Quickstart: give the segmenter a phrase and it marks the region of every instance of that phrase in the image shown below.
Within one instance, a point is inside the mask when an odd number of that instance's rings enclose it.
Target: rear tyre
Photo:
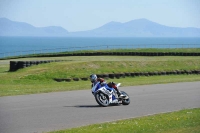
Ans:
[[[123,100],[122,98],[122,104],[125,105],[129,105],[130,103],[130,99],[127,93],[123,91],[121,91],[122,94],[126,96]]]
[[[95,94],[95,98],[97,102],[100,106],[107,107],[109,104],[109,100],[108,96],[101,92]]]

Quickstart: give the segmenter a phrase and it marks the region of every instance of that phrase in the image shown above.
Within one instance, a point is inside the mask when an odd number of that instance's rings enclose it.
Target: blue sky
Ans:
[[[11,20],[15,21],[26,22],[32,25],[37,27],[54,26],[61,26],[70,32],[77,31],[90,30],[101,26],[111,21],[115,21],[124,23],[135,19],[144,18],[167,26],[182,27],[195,27],[200,28],[200,0],[0,0],[0,17],[5,17]]]

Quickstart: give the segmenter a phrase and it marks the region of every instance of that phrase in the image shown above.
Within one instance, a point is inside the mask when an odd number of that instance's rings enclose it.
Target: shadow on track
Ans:
[[[62,106],[65,107],[70,107],[83,108],[98,108],[102,106],[96,105],[76,105],[74,106]]]
[[[98,105],[77,105],[73,106],[62,106],[65,107],[70,107],[83,108],[104,108],[102,106]],[[113,107],[120,106],[120,104],[115,105],[117,104],[112,104],[106,107]]]

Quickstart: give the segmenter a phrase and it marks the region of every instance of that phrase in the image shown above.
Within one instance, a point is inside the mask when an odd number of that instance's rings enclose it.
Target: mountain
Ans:
[[[76,37],[200,37],[200,28],[195,28],[189,27],[187,28],[171,27],[163,25],[150,21],[146,19],[138,19],[123,23],[113,21],[106,24],[98,28],[92,30],[76,32],[69,32],[63,28],[61,27],[56,26],[44,27],[35,27],[29,24],[21,22],[17,22],[4,18],[0,18],[0,36],[55,36]]]
[[[166,26],[150,21],[146,19],[137,19],[125,23],[115,22],[111,22],[104,25],[100,27],[89,31],[79,32],[74,33],[74,35],[83,36],[93,36],[100,37],[98,36],[111,37],[200,37],[200,28],[186,28],[170,27]]]
[[[35,27],[27,23],[22,22],[18,22],[12,21],[6,18],[0,18],[0,36],[66,36],[68,35],[68,31],[61,27],[56,26],[42,27]]]

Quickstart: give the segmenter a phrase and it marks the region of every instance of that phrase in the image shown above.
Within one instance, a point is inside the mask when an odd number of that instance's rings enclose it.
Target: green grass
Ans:
[[[10,79],[6,80],[1,80],[0,83],[0,96],[8,96],[17,95],[34,94],[41,93],[54,92],[63,91],[82,90],[88,90],[89,91],[91,85],[90,81],[86,81],[60,82],[56,82],[52,80],[47,81],[37,80],[31,80]],[[168,83],[183,82],[187,82],[200,81],[200,76],[198,75],[172,75],[168,76],[164,76],[140,77],[131,78],[131,77],[116,79],[111,79],[107,80],[107,82],[111,81],[118,82],[122,83],[122,86],[133,86],[138,85],[155,84]]]
[[[85,89],[90,89],[90,81],[66,82],[55,82],[52,78],[63,78],[84,77],[88,77],[92,73],[100,74],[102,73],[137,72],[161,71],[180,70],[200,70],[200,57],[175,57],[171,56],[163,57],[146,57],[136,56],[132,57],[128,56],[79,56],[77,57],[64,57],[42,58],[24,58],[19,60],[44,60],[61,59],[67,61],[61,62],[57,62],[44,64],[33,66],[13,72],[8,72],[9,68],[9,60],[4,60],[0,61],[0,96],[6,96],[39,93],[43,93],[59,91],[65,91]],[[127,86],[147,84],[167,83],[174,82],[196,81],[200,81],[200,75],[171,75],[169,76],[164,76],[142,77],[137,77],[133,78],[129,77],[118,79],[114,79],[111,81],[121,82],[123,86]]]
[[[200,131],[200,108],[195,108],[197,109],[186,109],[179,111],[167,113],[159,114],[148,116],[123,120],[116,121],[103,123],[99,124],[90,125],[81,127],[51,132],[52,133],[102,133],[199,133]]]
[[[125,56],[127,57],[107,56],[94,56],[90,57],[78,56],[79,57],[74,57],[64,58],[68,61],[62,62],[56,62],[48,64],[44,64],[36,66],[34,66],[24,69],[16,71],[18,72],[12,73],[7,73],[7,78],[11,76],[16,77],[21,79],[42,80],[50,80],[54,78],[66,78],[83,77],[87,77],[92,73],[100,74],[105,73],[110,73],[133,72],[148,72],[161,71],[184,70],[199,70],[200,68],[200,58],[198,57],[136,57],[138,56],[134,57]]]

